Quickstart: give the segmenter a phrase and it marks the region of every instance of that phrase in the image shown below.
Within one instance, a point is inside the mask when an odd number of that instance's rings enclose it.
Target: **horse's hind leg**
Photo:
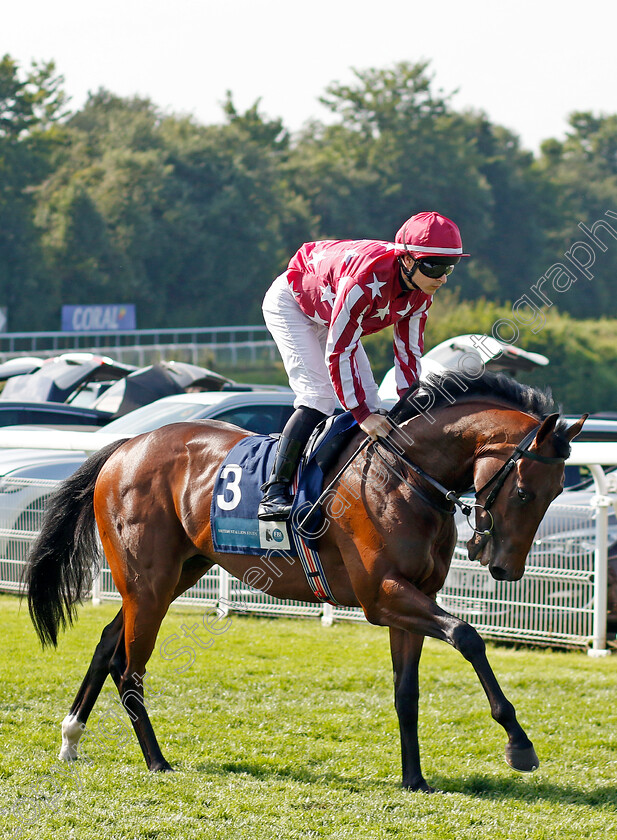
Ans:
[[[144,697],[144,686],[143,682],[147,663],[154,649],[157,634],[163,619],[172,600],[171,593],[168,599],[151,591],[146,593],[132,594],[123,596],[123,608],[125,623],[124,637],[125,645],[120,645],[110,664],[110,673],[117,687],[121,701],[130,719],[149,770],[158,771],[172,769],[162,754],[148,714]]]
[[[62,746],[59,757],[65,761],[78,758],[78,743],[85,731],[87,721],[112,666],[112,659],[115,663],[114,674],[122,674],[125,669],[126,661],[124,639],[124,625],[123,612],[121,609],[111,623],[104,628],[87,673],[76,696],[69,712],[62,724]],[[197,556],[187,561],[183,566],[181,576],[173,596],[173,600],[191,587],[213,566],[212,562],[203,557]],[[105,726],[105,741],[115,740]]]
[[[111,623],[104,628],[99,642],[95,650],[91,663],[69,712],[62,724],[62,746],[58,758],[69,761],[78,758],[77,750],[79,738],[83,735],[86,723],[106,679],[109,673],[109,667],[112,656],[122,635],[123,623],[123,615],[121,609]]]
[[[179,579],[173,582],[171,573],[159,575],[155,582],[153,573],[150,581],[142,582],[137,577],[137,584],[123,592],[124,633],[125,646],[119,646],[110,664],[110,673],[116,684],[122,703],[130,718],[148,767],[151,771],[172,770],[163,756],[149,718],[144,698],[144,679],[147,663],[153,651],[160,626],[169,606],[174,599],[203,575],[214,564],[202,557],[194,557],[185,563]]]

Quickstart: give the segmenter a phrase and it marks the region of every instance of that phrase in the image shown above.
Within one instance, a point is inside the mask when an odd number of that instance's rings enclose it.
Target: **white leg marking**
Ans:
[[[85,727],[78,720],[76,715],[69,715],[62,721],[62,746],[59,755],[60,759],[66,761],[76,760],[78,756],[77,751],[78,742],[84,731]]]

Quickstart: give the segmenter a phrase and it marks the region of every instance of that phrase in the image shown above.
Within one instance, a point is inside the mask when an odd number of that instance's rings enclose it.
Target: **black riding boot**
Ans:
[[[322,412],[302,406],[296,410],[287,423],[279,440],[270,478],[262,487],[264,495],[258,509],[258,518],[262,520],[283,520],[289,517],[292,505],[292,499],[289,492],[289,487],[310,434],[321,420],[326,416]]]

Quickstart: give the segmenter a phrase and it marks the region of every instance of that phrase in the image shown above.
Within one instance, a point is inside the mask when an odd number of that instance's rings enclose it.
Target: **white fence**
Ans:
[[[602,529],[603,501],[606,497],[595,496],[592,505],[576,506],[552,505],[550,513],[560,521],[560,533],[536,540],[527,562],[527,570],[521,582],[496,582],[486,569],[468,560],[464,540],[459,540],[449,576],[437,599],[443,608],[470,622],[486,637],[560,646],[585,648],[597,654],[606,652],[606,543],[603,554],[598,549],[598,528]],[[44,504],[57,483],[4,477],[2,488],[3,502],[0,517],[0,589],[11,592],[20,591],[20,577],[29,548],[40,526]],[[327,623],[337,620],[364,620],[362,610],[274,599],[262,592],[252,590],[216,566],[177,602],[209,607],[222,604],[225,610],[274,616],[278,615],[316,617]],[[106,563],[94,583],[92,596],[95,601],[119,599]]]
[[[476,563],[469,561],[463,542],[459,540],[446,583],[437,600],[443,608],[473,624],[482,636],[553,645],[591,647],[594,639],[595,589],[596,564],[595,549],[595,513],[593,507],[553,504],[550,515],[559,519],[561,531],[546,538],[537,538],[528,557],[524,577],[516,583],[498,582]],[[605,649],[603,637],[598,649]]]
[[[204,365],[215,363],[234,367],[239,364],[253,364],[258,361],[274,361],[278,359],[278,351],[266,327],[262,325],[247,326],[147,330],[113,331],[10,333],[0,333],[0,362],[22,355],[46,357],[69,351],[84,351],[113,356],[117,361],[143,366],[171,358],[180,361]]]

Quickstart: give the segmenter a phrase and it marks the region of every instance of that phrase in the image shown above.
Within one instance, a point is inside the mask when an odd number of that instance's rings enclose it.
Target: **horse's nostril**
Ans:
[[[497,567],[493,566],[490,570],[491,574],[494,579],[501,581],[506,579],[507,575],[507,570],[503,568],[497,566]]]

